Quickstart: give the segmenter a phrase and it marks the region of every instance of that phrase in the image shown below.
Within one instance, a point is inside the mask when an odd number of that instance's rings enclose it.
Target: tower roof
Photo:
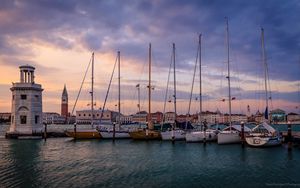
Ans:
[[[68,96],[67,89],[66,88],[66,84],[64,84],[64,87],[62,95],[64,96]]]

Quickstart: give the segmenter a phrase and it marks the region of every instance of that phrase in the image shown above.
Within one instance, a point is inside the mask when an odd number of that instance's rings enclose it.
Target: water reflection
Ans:
[[[7,147],[6,153],[3,158],[1,156],[1,161],[3,169],[1,169],[0,174],[1,176],[10,175],[2,180],[1,181],[5,187],[18,187],[21,185],[25,187],[29,187],[33,185],[37,185],[39,183],[35,180],[39,180],[39,172],[37,167],[39,163],[38,161],[40,148],[40,141],[10,140],[4,140]]]

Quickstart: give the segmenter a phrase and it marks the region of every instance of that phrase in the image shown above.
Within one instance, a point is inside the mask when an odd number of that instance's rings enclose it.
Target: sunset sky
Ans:
[[[121,53],[121,104],[123,113],[128,114],[137,112],[137,84],[141,84],[141,104],[142,110],[147,110],[148,48],[149,43],[153,44],[152,75],[154,88],[153,93],[153,111],[163,111],[163,106],[173,42],[176,44],[176,68],[178,109],[179,113],[187,114],[187,106],[191,89],[193,69],[196,57],[198,35],[202,32],[202,69],[204,110],[214,111],[218,108],[223,112],[228,112],[227,102],[220,101],[228,96],[226,75],[225,16],[229,19],[230,60],[232,82],[232,96],[237,97],[233,102],[233,113],[246,113],[249,104],[252,113],[264,110],[263,95],[264,85],[260,38],[262,26],[265,31],[265,43],[271,88],[272,102],[270,108],[280,108],[290,112],[300,113],[300,0],[294,0],[189,0],[185,1],[179,0],[118,0],[97,0],[93,1],[61,0],[0,0],[0,64],[1,68],[0,81],[0,112],[9,112],[11,107],[11,93],[9,89],[13,82],[19,82],[19,66],[26,64],[36,67],[36,82],[43,85],[43,112],[60,112],[60,101],[63,88],[65,83],[69,94],[69,110],[71,111],[87,66],[91,58],[91,54],[95,51],[95,96],[97,108],[102,107],[118,49]],[[88,108],[91,75],[89,71],[76,110]],[[113,81],[107,107],[113,110],[117,110],[117,75],[115,75]],[[198,112],[199,79],[197,76],[192,103],[192,112]],[[173,106],[168,102],[166,110],[172,112]],[[172,91],[169,92],[168,100],[172,98]]]

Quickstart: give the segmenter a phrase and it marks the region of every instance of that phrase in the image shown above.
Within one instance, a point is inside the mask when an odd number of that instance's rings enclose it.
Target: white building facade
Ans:
[[[20,82],[14,83],[10,89],[12,92],[12,106],[11,121],[11,125],[8,133],[21,134],[27,134],[40,133],[43,127],[42,122],[42,92],[43,90],[41,85],[34,82],[35,77],[34,72],[35,68],[29,65],[19,66],[20,70]]]

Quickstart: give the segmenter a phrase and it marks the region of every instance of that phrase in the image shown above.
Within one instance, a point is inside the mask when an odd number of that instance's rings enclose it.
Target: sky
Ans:
[[[66,83],[69,96],[69,110],[72,111],[85,71],[91,58],[91,54],[95,51],[95,92],[96,108],[102,108],[118,50],[121,54],[121,110],[125,115],[137,112],[138,95],[135,85],[140,84],[141,109],[147,111],[148,54],[149,42],[152,46],[152,83],[154,87],[152,98],[152,111],[163,111],[169,69],[172,53],[172,43],[176,44],[176,66],[177,108],[179,113],[187,114],[198,44],[198,35],[202,34],[201,50],[203,110],[228,112],[228,100],[221,101],[228,98],[226,36],[225,17],[228,17],[230,55],[231,93],[236,98],[232,103],[234,113],[247,113],[248,104],[252,114],[259,110],[264,112],[264,70],[261,54],[261,28],[264,28],[266,59],[268,66],[271,100],[270,109],[280,108],[289,112],[300,113],[300,26],[299,22],[300,12],[300,1],[296,0],[225,0],[147,0],[88,0],[84,1],[74,0],[0,0],[0,99],[0,112],[11,111],[11,88],[12,82],[19,82],[19,66],[26,64],[36,67],[36,82],[43,86],[43,112],[60,112],[60,104],[63,87]],[[75,111],[89,108],[91,76],[89,69]],[[106,108],[113,110],[117,110],[117,79],[118,75],[114,74]],[[199,112],[199,70],[197,69],[191,105],[191,113]],[[171,73],[167,101],[173,100],[173,75]],[[165,111],[174,111],[173,103],[167,102]]]

